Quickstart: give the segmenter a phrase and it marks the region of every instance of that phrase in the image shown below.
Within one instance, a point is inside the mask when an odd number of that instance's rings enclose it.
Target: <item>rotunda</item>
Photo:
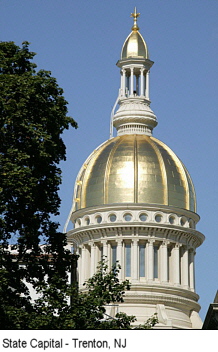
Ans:
[[[72,245],[79,255],[78,270],[79,284],[82,285],[95,271],[98,263],[104,255],[111,266],[118,260],[121,265],[119,276],[121,280],[128,278],[131,283],[131,290],[126,293],[125,302],[119,305],[119,310],[137,317],[137,324],[142,324],[156,312],[159,322],[156,328],[201,328],[202,323],[198,313],[200,309],[198,302],[199,296],[195,293],[194,262],[196,249],[204,240],[204,235],[196,230],[196,225],[199,220],[196,210],[196,199],[194,187],[190,175],[182,162],[168,146],[152,136],[153,129],[157,124],[157,119],[150,107],[149,88],[149,73],[153,63],[149,58],[147,45],[139,31],[137,21],[138,15],[136,8],[132,16],[134,21],[131,33],[125,40],[117,66],[120,68],[121,78],[119,93],[111,115],[111,138],[97,148],[85,161],[76,179],[73,203],[67,223],[71,220],[75,227],[67,233],[68,243]],[[112,137],[113,127],[117,128],[117,137]],[[108,313],[113,316],[114,307]]]

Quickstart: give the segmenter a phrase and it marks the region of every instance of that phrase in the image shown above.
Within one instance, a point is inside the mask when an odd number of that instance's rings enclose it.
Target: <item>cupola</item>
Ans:
[[[139,133],[137,134],[143,134],[151,136],[153,128],[157,125],[157,119],[150,107],[149,77],[150,69],[153,65],[153,61],[149,60],[148,48],[146,43],[139,31],[137,20],[139,15],[136,10],[132,14],[134,21],[132,31],[124,42],[121,53],[121,58],[117,63],[117,65],[120,69],[121,79],[118,97],[112,112],[111,121],[111,138],[112,136],[113,127],[115,127],[118,135]]]

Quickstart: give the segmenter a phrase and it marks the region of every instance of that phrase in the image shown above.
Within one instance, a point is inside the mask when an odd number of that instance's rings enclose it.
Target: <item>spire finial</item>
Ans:
[[[130,16],[134,18],[134,23],[132,29],[134,31],[138,31],[139,29],[138,25],[137,24],[137,17],[141,16],[140,15],[140,13],[137,13],[136,7],[135,6],[134,13],[130,14],[132,15]]]

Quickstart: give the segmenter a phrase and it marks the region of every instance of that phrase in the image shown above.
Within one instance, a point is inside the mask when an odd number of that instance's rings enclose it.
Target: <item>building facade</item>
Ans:
[[[190,175],[182,162],[170,148],[152,135],[157,119],[150,107],[150,95],[149,90],[150,70],[153,64],[149,57],[147,45],[139,31],[137,20],[139,15],[136,10],[132,13],[133,23],[131,32],[125,41],[121,51],[121,56],[117,64],[120,70],[120,87],[117,99],[111,114],[111,138],[102,144],[90,155],[82,166],[76,180],[72,207],[66,226],[70,220],[75,227],[67,233],[68,241],[79,255],[78,269],[79,285],[94,274],[98,263],[105,256],[110,266],[118,260],[121,266],[119,279],[129,279],[131,283],[131,290],[126,292],[125,301],[118,310],[137,317],[137,324],[143,323],[156,312],[158,316],[158,328],[202,328],[202,323],[198,313],[200,309],[198,302],[199,297],[195,291],[195,269],[194,265],[196,249],[204,240],[204,235],[196,230],[196,225],[199,220],[196,210],[196,195]],[[113,137],[113,128],[117,129],[117,136]]]

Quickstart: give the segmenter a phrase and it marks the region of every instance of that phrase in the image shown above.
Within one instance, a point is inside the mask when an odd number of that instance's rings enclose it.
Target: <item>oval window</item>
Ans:
[[[155,221],[157,222],[161,222],[162,218],[162,216],[158,214],[155,216]]]
[[[97,223],[101,223],[102,222],[102,218],[99,214],[97,217],[96,215],[96,219]]]
[[[175,217],[174,216],[170,216],[169,219],[170,224],[175,224]]]
[[[85,217],[85,224],[88,225],[90,224],[90,220],[88,216],[86,219]]]
[[[143,214],[145,213],[141,214],[140,213],[139,219],[142,221],[146,221],[147,219],[147,214]]]
[[[127,214],[124,215],[125,222],[126,221],[131,221],[132,219],[132,215],[127,213]]]
[[[76,221],[79,226],[81,225],[81,221],[82,220],[78,219]]]
[[[117,218],[115,214],[111,214],[109,217],[109,219],[111,222],[115,222]]]
[[[181,226],[184,226],[186,222],[185,218],[181,218],[180,221]]]

